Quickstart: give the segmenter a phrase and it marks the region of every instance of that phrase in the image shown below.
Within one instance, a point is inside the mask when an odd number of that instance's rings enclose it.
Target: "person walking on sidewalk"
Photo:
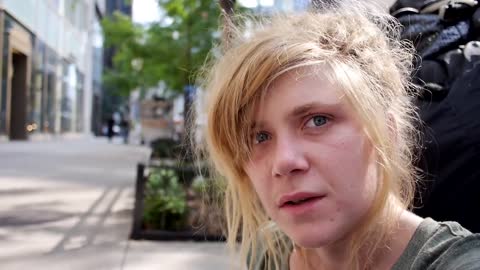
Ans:
[[[124,144],[128,144],[129,135],[130,129],[130,123],[129,119],[125,116],[124,116],[121,121],[120,124],[121,132]]]
[[[109,142],[111,142],[113,138],[115,133],[114,129],[115,123],[115,121],[112,114],[107,120],[107,137]]]

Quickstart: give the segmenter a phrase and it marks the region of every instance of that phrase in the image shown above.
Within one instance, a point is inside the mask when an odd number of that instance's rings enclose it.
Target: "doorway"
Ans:
[[[27,75],[28,64],[27,62],[28,58],[26,55],[15,52],[12,55],[12,75],[11,80],[10,121],[9,136],[10,140],[27,140]]]

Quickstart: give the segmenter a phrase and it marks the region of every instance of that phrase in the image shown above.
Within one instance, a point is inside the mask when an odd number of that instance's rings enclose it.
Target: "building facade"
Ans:
[[[2,54],[0,61],[0,136],[15,140],[22,140],[43,135],[73,133],[90,133],[95,125],[101,92],[102,42],[100,20],[105,10],[105,1],[89,0],[0,0],[0,50]]]

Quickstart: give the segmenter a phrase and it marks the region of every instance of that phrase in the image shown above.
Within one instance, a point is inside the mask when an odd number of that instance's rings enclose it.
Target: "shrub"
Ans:
[[[186,226],[187,206],[186,197],[186,193],[182,185],[179,181],[179,177],[175,171],[171,169],[155,168],[149,174],[145,189],[144,220],[146,226],[156,228],[167,230],[183,230]]]

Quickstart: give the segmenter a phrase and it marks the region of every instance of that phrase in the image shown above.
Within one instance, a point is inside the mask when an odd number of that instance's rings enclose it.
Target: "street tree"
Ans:
[[[221,9],[218,1],[206,0],[158,0],[158,5],[163,15],[158,22],[154,22],[146,26],[138,25],[132,22],[130,18],[119,13],[104,19],[102,23],[105,37],[105,47],[114,47],[113,68],[105,70],[104,83],[108,88],[126,96],[134,89],[145,89],[157,86],[159,82],[163,81],[168,89],[175,92],[183,92],[185,86],[194,84],[194,75],[203,64],[214,45],[219,42],[222,34],[219,30],[219,23],[221,23]],[[233,7],[234,0],[227,0],[233,4],[228,7]]]

